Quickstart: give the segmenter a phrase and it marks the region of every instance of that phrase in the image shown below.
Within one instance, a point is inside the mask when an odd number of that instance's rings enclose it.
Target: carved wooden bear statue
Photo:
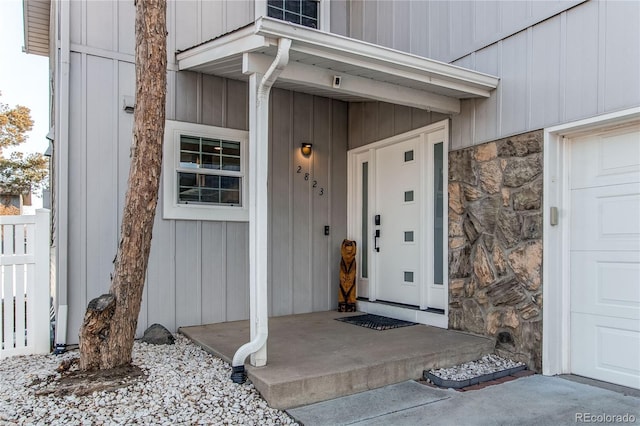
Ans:
[[[346,239],[342,241],[341,254],[342,258],[340,264],[340,287],[338,297],[338,312],[356,312],[356,242],[351,240]]]

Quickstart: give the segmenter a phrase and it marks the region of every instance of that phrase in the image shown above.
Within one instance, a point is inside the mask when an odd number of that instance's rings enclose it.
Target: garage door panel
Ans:
[[[640,183],[628,184],[572,190],[571,195],[572,208],[571,227],[571,244],[572,250],[640,250]]]
[[[640,181],[640,126],[636,125],[617,130],[575,139],[572,144],[571,157],[571,185],[572,189],[635,182]]]
[[[608,381],[635,388],[640,390],[640,333],[638,329],[637,321],[617,318],[601,317],[587,314],[573,313],[571,319],[572,352],[571,357],[571,369],[573,373],[601,380]]]
[[[571,312],[577,312],[640,320],[640,260],[636,252],[573,252],[571,256]]]
[[[573,373],[640,389],[640,126],[636,123],[608,131],[597,132],[571,140],[570,175],[570,275],[571,369]]]

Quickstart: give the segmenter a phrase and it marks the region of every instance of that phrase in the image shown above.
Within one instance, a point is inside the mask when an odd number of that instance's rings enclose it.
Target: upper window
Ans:
[[[319,0],[267,0],[267,16],[305,26],[312,28],[319,28]]]
[[[164,219],[220,220],[243,221],[248,220],[247,191],[247,132],[183,122],[167,121],[165,129],[164,162]]]

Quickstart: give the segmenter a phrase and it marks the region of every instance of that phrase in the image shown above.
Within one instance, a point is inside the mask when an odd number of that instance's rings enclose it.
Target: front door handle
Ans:
[[[375,232],[374,239],[374,248],[376,252],[380,252],[380,248],[378,244],[378,240],[380,237],[380,230],[376,230]]]

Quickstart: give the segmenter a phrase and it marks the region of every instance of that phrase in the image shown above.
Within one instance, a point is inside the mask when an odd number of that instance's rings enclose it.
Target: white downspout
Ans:
[[[56,212],[56,229],[57,235],[56,242],[56,272],[57,310],[55,344],[55,353],[61,353],[65,351],[67,339],[68,276],[68,171],[69,139],[69,108],[70,86],[70,5],[68,1],[57,2],[60,8],[60,24],[57,47],[59,58],[58,70],[55,78],[58,84],[55,88],[54,96],[58,97],[58,101],[54,103],[56,108],[55,135],[54,146],[56,158]]]
[[[243,383],[246,379],[244,363],[247,356],[252,355],[251,364],[255,366],[265,366],[267,361],[268,313],[267,262],[268,236],[268,146],[269,96],[272,86],[288,63],[291,40],[286,38],[279,38],[277,56],[264,75],[252,73],[249,79],[249,173],[250,184],[249,191],[249,246],[250,280],[250,318],[251,340],[236,351],[232,363],[233,372],[230,378],[236,383]]]

